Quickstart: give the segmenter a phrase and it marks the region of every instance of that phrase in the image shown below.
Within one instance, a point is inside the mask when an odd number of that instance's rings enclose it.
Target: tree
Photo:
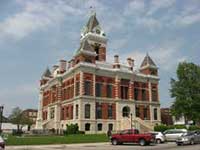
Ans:
[[[17,107],[13,109],[11,115],[10,114],[9,119],[12,123],[17,125],[17,131],[21,131],[19,130],[22,129],[24,125],[28,125],[29,126],[33,124],[33,121],[28,118],[24,113],[23,115],[23,111],[18,107]]]
[[[193,63],[181,62],[183,63],[179,63],[177,70],[177,80],[173,79],[171,79],[171,88],[170,90],[172,99],[173,98],[175,98],[175,100],[172,106],[171,105],[173,115],[178,116],[184,115],[187,124],[187,121],[192,120],[195,122],[200,123],[200,66],[196,65]]]

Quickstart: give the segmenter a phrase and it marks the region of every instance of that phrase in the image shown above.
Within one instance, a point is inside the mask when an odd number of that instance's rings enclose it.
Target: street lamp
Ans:
[[[2,106],[4,105],[0,106],[0,134],[2,132],[2,128],[3,116],[3,112],[4,106]]]
[[[130,114],[131,116],[131,129],[133,129],[132,122],[132,113]]]

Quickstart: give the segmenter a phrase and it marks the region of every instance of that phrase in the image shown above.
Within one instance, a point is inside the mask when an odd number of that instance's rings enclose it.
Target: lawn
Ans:
[[[78,134],[80,135],[76,135],[60,136],[29,136],[23,137],[11,136],[11,135],[9,136],[7,142],[6,140],[6,145],[37,145],[54,144],[64,144],[81,143],[88,143],[103,142],[107,142],[109,141],[108,137],[104,134],[96,134],[86,135]]]

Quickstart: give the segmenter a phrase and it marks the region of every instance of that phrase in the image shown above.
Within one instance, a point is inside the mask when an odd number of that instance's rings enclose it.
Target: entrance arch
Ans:
[[[125,117],[129,117],[130,111],[130,107],[126,106],[124,108],[123,106],[122,112],[122,116]]]

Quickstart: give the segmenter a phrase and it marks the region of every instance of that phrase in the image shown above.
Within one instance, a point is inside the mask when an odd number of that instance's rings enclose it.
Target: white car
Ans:
[[[0,135],[0,150],[4,150],[5,146],[5,143],[2,137]]]
[[[159,144],[165,142],[165,136],[161,133],[163,132],[158,132],[154,131],[156,132],[149,132],[154,135],[155,135],[156,143]]]
[[[163,133],[165,137],[166,141],[175,141],[185,133],[187,133],[187,130],[185,129],[171,129],[167,130]]]

